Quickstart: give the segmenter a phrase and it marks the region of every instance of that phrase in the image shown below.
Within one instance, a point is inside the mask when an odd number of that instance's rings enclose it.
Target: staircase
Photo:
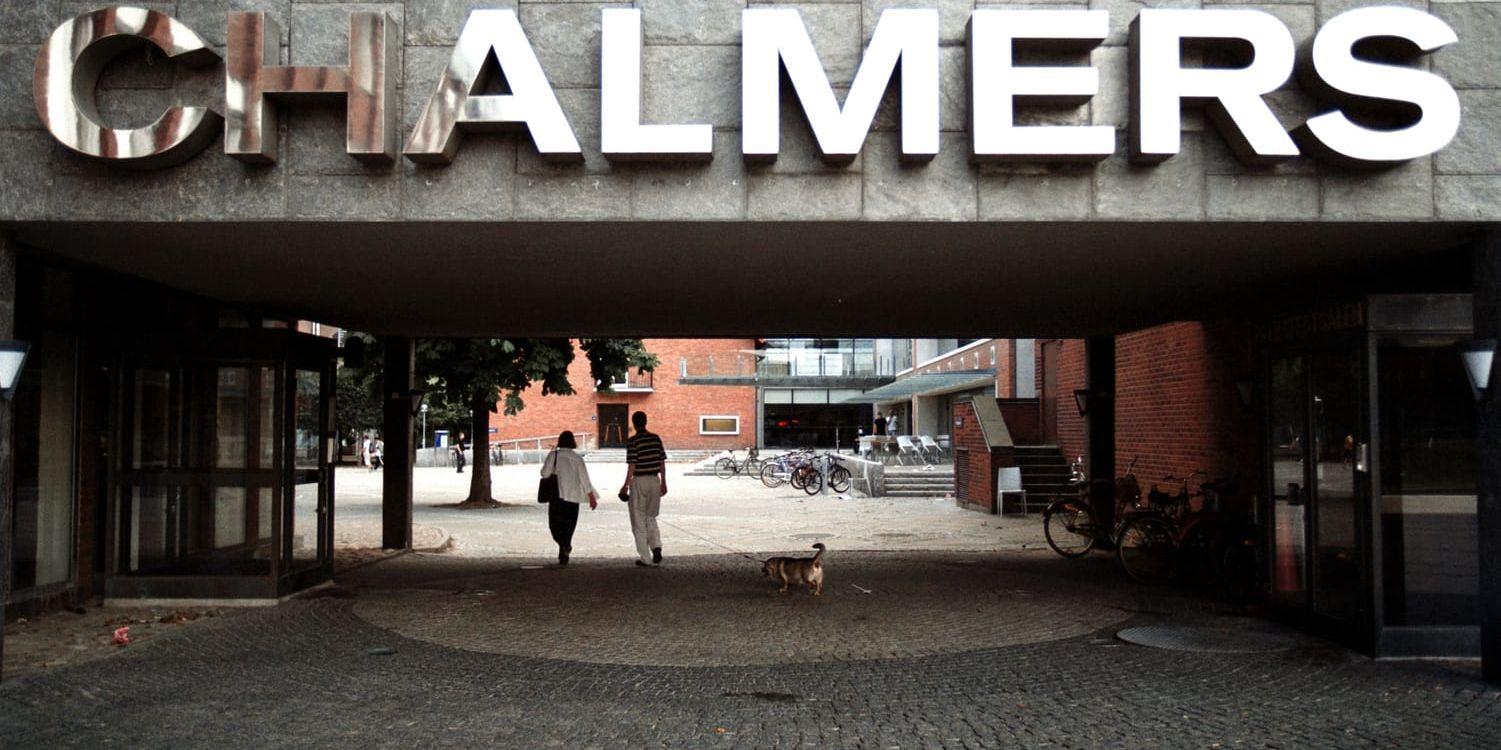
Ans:
[[[1070,492],[1068,484],[1071,474],[1069,463],[1057,446],[1016,446],[1015,451],[1015,461],[1021,469],[1023,486],[1027,493],[1027,512],[1042,511],[1056,496]],[[1013,502],[1015,498],[1008,498],[1008,505]]]
[[[626,450],[622,448],[604,448],[587,451],[583,457],[586,463],[624,463],[626,459]],[[716,454],[719,451],[709,450],[667,450],[667,459],[668,463],[691,462],[698,462]]]
[[[888,497],[923,498],[935,498],[952,496],[954,491],[954,477],[953,468],[951,464],[936,466],[931,470],[920,467],[900,467],[890,466],[885,470],[883,496]]]

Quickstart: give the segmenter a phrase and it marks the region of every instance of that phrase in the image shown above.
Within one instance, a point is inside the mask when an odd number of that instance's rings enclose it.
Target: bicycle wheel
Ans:
[[[809,469],[806,478],[805,476],[803,490],[809,495],[816,495],[823,489],[824,479],[822,472],[816,469]]]
[[[1055,552],[1068,559],[1078,558],[1086,554],[1096,545],[1095,525],[1093,515],[1086,505],[1076,500],[1058,500],[1049,505],[1044,511],[1044,526],[1045,536],[1049,545]]]
[[[787,481],[787,474],[784,468],[779,463],[772,462],[764,465],[760,472],[760,478],[763,484],[769,488],[775,488],[779,487]]]
[[[789,483],[796,489],[804,489],[806,485],[809,470],[804,467],[796,467],[790,470]]]
[[[849,470],[841,466],[835,466],[830,470],[828,480],[829,488],[837,493],[845,493],[849,491],[851,486],[851,474]]]
[[[1178,548],[1172,526],[1165,520],[1156,516],[1144,516],[1128,521],[1121,531],[1118,543],[1118,556],[1122,567],[1128,576],[1139,582],[1153,585],[1165,582],[1173,574]]]
[[[715,465],[715,475],[722,479],[727,479],[733,476],[737,473],[737,467],[733,459],[728,457],[719,459]]]
[[[746,460],[742,466],[743,472],[748,475],[754,477],[758,476],[766,463],[760,458],[751,458]]]

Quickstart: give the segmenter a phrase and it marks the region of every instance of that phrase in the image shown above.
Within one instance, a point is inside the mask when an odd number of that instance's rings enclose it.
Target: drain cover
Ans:
[[[1289,637],[1269,632],[1244,629],[1219,628],[1195,626],[1143,626],[1123,629],[1117,632],[1116,637],[1123,641],[1137,645],[1170,650],[1212,653],[1267,653],[1287,650],[1295,647],[1295,641]]]

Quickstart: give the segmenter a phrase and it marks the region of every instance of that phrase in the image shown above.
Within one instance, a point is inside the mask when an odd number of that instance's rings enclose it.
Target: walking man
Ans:
[[[631,416],[635,432],[627,442],[626,457],[628,468],[621,494],[629,494],[629,513],[632,531],[638,554],[636,565],[644,567],[658,565],[662,562],[661,539],[657,520],[661,497],[666,495],[668,490],[665,474],[665,451],[658,435],[647,431],[647,415],[642,411],[637,411]]]

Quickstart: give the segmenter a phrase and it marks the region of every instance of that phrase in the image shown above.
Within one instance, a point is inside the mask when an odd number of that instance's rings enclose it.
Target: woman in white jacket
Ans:
[[[597,508],[597,494],[593,486],[583,459],[576,451],[577,445],[574,435],[571,431],[564,431],[559,436],[556,449],[545,460],[541,470],[541,476],[546,477],[556,474],[558,481],[558,493],[561,499],[550,501],[548,511],[549,527],[552,536],[559,547],[559,564],[567,565],[571,551],[571,541],[577,524],[580,504],[587,501],[592,511]]]

